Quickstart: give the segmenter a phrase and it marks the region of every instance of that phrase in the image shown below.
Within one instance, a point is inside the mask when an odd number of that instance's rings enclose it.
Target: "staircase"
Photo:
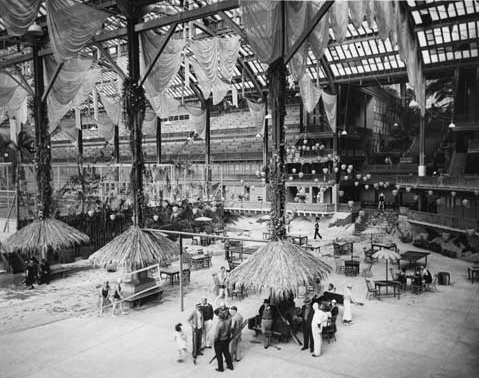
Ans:
[[[449,169],[449,175],[458,177],[459,176],[463,176],[464,174],[466,162],[466,153],[460,153],[454,152],[451,161]]]
[[[352,233],[356,236],[362,235],[360,234],[364,231],[365,231],[368,226],[369,216],[369,215],[366,211],[365,214],[363,217],[359,217],[356,219],[354,232]]]

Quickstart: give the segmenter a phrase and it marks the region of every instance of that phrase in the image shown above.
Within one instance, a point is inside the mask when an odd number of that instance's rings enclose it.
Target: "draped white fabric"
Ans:
[[[227,93],[230,89],[232,85],[230,84],[225,83],[222,79],[218,78],[214,84],[212,88],[213,100],[213,105],[216,105],[221,102],[226,95]]]
[[[64,115],[71,109],[80,105],[86,99],[93,89],[100,74],[100,69],[90,69],[92,63],[92,59],[78,58],[73,58],[66,62],[59,73],[48,97],[48,107],[49,127],[51,132],[55,129]],[[52,57],[45,57],[45,78],[47,83],[51,80],[56,69],[57,65]]]
[[[185,109],[189,115],[189,119],[188,124],[196,133],[200,139],[205,139],[206,119],[206,110],[196,107],[189,106],[185,106]]]
[[[232,104],[233,106],[238,107],[238,93],[237,89],[233,84],[232,87]]]
[[[156,96],[152,97],[147,94],[147,97],[152,107],[156,114],[160,118],[168,118],[170,115],[177,114],[178,110],[180,106],[180,102],[168,94],[166,93],[166,89]]]
[[[114,132],[115,126],[111,120],[107,119],[108,120],[98,122],[99,135],[107,142],[111,142],[114,138]]]
[[[64,62],[74,57],[85,45],[101,28],[108,15],[107,13],[87,5],[74,0],[48,0],[46,3],[46,11],[48,28],[52,49],[57,62]]]
[[[349,1],[349,8],[351,20],[355,27],[358,28],[360,27],[363,21],[364,16],[366,12],[366,8],[367,4],[366,3],[370,1],[356,0],[358,1]]]
[[[348,1],[335,1],[330,9],[330,16],[331,26],[333,30],[335,38],[338,43],[342,43],[346,36],[347,28],[349,20],[348,5]]]
[[[106,112],[108,117],[114,125],[119,125],[123,121],[122,112],[122,101],[114,98],[109,97],[101,91],[99,93],[101,102]]]
[[[236,35],[231,36],[223,38],[219,38],[219,48],[220,68],[223,78],[230,83],[234,73],[234,69],[239,55],[239,51],[241,46],[241,38]]]
[[[329,17],[325,16],[320,21],[312,32],[309,37],[309,43],[312,51],[316,59],[320,60],[323,55],[329,41]],[[311,2],[311,11],[309,14],[311,18],[320,10],[321,3],[317,2]]]
[[[12,79],[12,78],[5,74],[0,74],[0,123],[6,118],[8,112],[9,120],[15,119],[15,128],[18,132],[22,123],[26,123],[28,115],[27,100],[28,94],[26,90]]]
[[[309,74],[305,74],[299,82],[300,93],[302,98],[304,109],[309,113],[313,111],[321,97],[322,92],[321,89],[314,84]]]
[[[247,102],[251,117],[253,125],[256,129],[258,134],[262,136],[264,135],[265,115],[265,104],[261,102],[262,103],[258,103],[247,99]]]
[[[145,113],[145,117],[142,126],[142,130],[144,134],[149,136],[156,135],[157,125],[157,116],[154,110],[147,109]]]
[[[4,24],[8,34],[14,36],[20,36],[26,33],[29,27],[34,21],[37,16],[42,0],[0,0],[0,16]]]
[[[70,142],[72,142],[76,147],[78,139],[78,134],[79,130],[77,126],[76,122],[64,122],[61,129],[67,136]]]
[[[336,132],[337,124],[336,117],[337,119],[337,97],[338,96],[329,94],[323,91],[321,96],[328,121],[333,132]]]
[[[288,15],[285,21],[286,23],[286,34],[288,38],[287,44],[289,49],[301,34],[308,23],[309,19],[310,8],[307,2],[290,2],[287,7]],[[289,64],[291,72],[295,80],[299,80],[304,74],[307,62],[308,44],[304,43],[298,50],[292,58]]]
[[[21,129],[21,124],[13,117],[9,119],[10,135],[10,141],[14,143],[15,144],[17,144],[17,136]]]
[[[391,42],[394,44],[395,40],[394,33],[394,3],[391,1],[374,1],[375,13],[375,18],[378,28],[378,34],[381,40],[385,40],[389,37],[391,38]]]

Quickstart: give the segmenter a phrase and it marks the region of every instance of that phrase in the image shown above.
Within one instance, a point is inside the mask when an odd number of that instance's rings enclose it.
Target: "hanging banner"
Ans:
[[[250,115],[252,119],[253,125],[256,129],[258,134],[262,136],[264,135],[265,115],[265,105],[263,102],[259,103],[253,101],[247,98],[247,102],[250,113]]]
[[[323,101],[324,106],[328,121],[333,132],[336,132],[337,124],[336,126],[337,120],[337,95],[331,95],[323,91],[322,90],[322,95],[321,97]]]
[[[315,108],[318,102],[321,97],[322,93],[321,89],[315,85],[309,75],[305,73],[299,82],[300,93],[302,98],[304,109],[310,114]]]
[[[232,103],[237,109],[238,107],[238,93],[237,89],[233,83],[232,88]]]

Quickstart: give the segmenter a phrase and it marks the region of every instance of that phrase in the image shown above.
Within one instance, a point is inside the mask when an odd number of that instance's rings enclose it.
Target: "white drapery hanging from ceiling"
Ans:
[[[328,121],[332,131],[336,133],[337,127],[337,95],[332,95],[322,91],[322,96],[321,96]]]
[[[396,33],[395,29],[394,14],[394,2],[390,1],[374,1],[375,13],[375,18],[378,29],[378,34],[381,40],[384,41],[389,37],[392,44],[395,45],[396,41],[395,35]]]
[[[235,34],[231,36],[222,38],[219,38],[219,52],[220,64],[219,68],[223,77],[226,81],[231,82],[233,75],[234,75],[236,63],[239,55],[239,51],[241,46],[241,38]]]
[[[42,0],[0,0],[0,17],[5,25],[8,34],[14,36],[20,36],[26,33],[29,27],[34,21],[37,16]]]
[[[4,121],[7,116],[10,118],[10,126],[14,128],[10,130],[11,136],[14,136],[15,141],[18,133],[21,129],[21,125],[27,122],[28,115],[27,100],[28,94],[26,90],[6,74],[0,73],[0,123]]]
[[[49,128],[50,132],[54,131],[65,114],[71,109],[78,106],[85,101],[95,86],[100,73],[100,69],[91,69],[93,59],[77,58],[73,58],[65,63],[59,73],[48,97],[48,106]],[[56,69],[57,65],[52,57],[45,57],[45,74],[46,84],[50,81],[53,76]]]
[[[300,93],[302,98],[303,105],[305,110],[309,113],[313,111],[321,97],[322,93],[321,89],[314,84],[309,74],[304,74],[299,82]]]
[[[329,14],[330,18],[331,26],[333,30],[335,38],[338,43],[342,43],[346,36],[348,23],[349,23],[348,1],[335,1],[331,7]],[[323,16],[327,18],[327,15]]]
[[[248,106],[253,125],[259,135],[264,136],[265,116],[266,109],[265,107],[265,103],[262,102],[258,103],[246,98]]]
[[[76,124],[76,122],[64,122],[61,129],[65,134],[71,143],[72,142],[76,147],[78,140],[78,134],[79,130]]]
[[[200,139],[205,139],[206,123],[206,110],[197,107],[189,106],[185,106],[185,109],[189,116],[188,124],[191,128],[197,134]]]
[[[157,115],[153,109],[147,109],[145,113],[145,115],[142,127],[143,134],[146,135],[151,136],[156,135],[157,125]]]
[[[122,101],[116,98],[109,97],[109,96],[99,90],[100,100],[102,104],[108,117],[114,125],[119,125],[123,122],[123,118],[122,113],[123,112],[122,105]]]
[[[64,62],[74,57],[98,31],[100,31],[108,15],[107,13],[87,5],[74,0],[48,0],[46,3],[46,14],[49,33],[52,49],[57,62]]]

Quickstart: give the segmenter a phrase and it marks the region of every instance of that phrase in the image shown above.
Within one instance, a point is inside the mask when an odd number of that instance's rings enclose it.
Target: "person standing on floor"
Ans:
[[[259,313],[261,320],[261,329],[264,336],[264,348],[267,349],[271,343],[272,333],[272,328],[274,323],[277,318],[277,310],[276,306],[271,305],[269,299],[265,299],[263,305],[259,308]]]
[[[379,196],[378,211],[383,211],[384,213],[385,207],[385,197],[384,193],[381,192]]]
[[[175,326],[175,334],[174,338],[176,346],[177,346],[178,357],[177,361],[179,362],[183,362],[185,356],[187,351],[187,341],[186,336],[182,329],[182,325],[183,324],[179,323]]]
[[[321,355],[322,337],[322,333],[323,327],[327,325],[328,316],[319,306],[317,302],[313,304],[314,315],[311,324],[311,328],[314,341],[314,350],[312,354],[313,357],[318,357]]]
[[[203,325],[202,346],[207,348],[211,348],[212,340],[211,342],[212,336],[213,317],[214,313],[213,308],[211,304],[209,304],[206,297],[202,297],[201,300],[201,311],[203,315]]]
[[[40,263],[39,268],[39,284],[43,284],[44,283],[48,285],[50,282],[50,267],[48,262],[43,258]]]
[[[314,239],[316,239],[316,237],[320,237],[318,238],[322,239],[322,237],[319,233],[319,224],[318,219],[317,217],[314,225],[315,231],[314,235]]]
[[[122,302],[123,297],[121,291],[121,287],[119,282],[117,282],[115,288],[113,296],[112,315],[113,316],[115,316],[115,314],[117,306],[119,306],[121,310],[122,315],[126,315],[127,314],[124,310],[123,301]]]
[[[344,293],[344,300],[343,323],[346,325],[350,325],[352,322],[352,310],[351,305],[353,304],[357,304],[352,295],[352,283],[348,283],[346,289]]]
[[[231,316],[231,332],[232,338],[230,344],[230,352],[232,359],[237,362],[241,360],[241,351],[240,347],[241,339],[241,332],[243,324],[244,319],[242,315],[238,313],[237,306],[232,306],[229,311]]]
[[[204,326],[203,321],[203,315],[201,311],[201,305],[197,303],[195,310],[191,314],[188,319],[188,321],[192,329],[192,351],[193,361],[196,365],[196,359],[198,355],[204,355],[201,351],[202,335],[203,330]]]
[[[217,304],[218,300],[222,299],[226,300],[227,298],[226,285],[226,269],[223,265],[220,269],[218,276],[219,286],[218,296],[215,300],[215,305]]]
[[[303,342],[303,346],[300,350],[307,350],[309,346],[311,354],[314,350],[314,342],[311,327],[312,320],[314,315],[314,312],[311,306],[311,299],[307,297],[304,300],[304,304],[302,307],[302,322]]]
[[[30,260],[26,263],[25,272],[25,280],[24,282],[26,286],[29,290],[34,288],[33,283],[34,285],[35,280],[35,276],[33,262],[34,261]]]
[[[223,357],[224,356],[226,363],[228,369],[233,370],[232,359],[229,350],[229,345],[231,334],[231,318],[227,318],[224,313],[219,313],[219,320],[216,326],[214,337],[214,348],[218,366],[215,370],[219,372],[224,372]]]

